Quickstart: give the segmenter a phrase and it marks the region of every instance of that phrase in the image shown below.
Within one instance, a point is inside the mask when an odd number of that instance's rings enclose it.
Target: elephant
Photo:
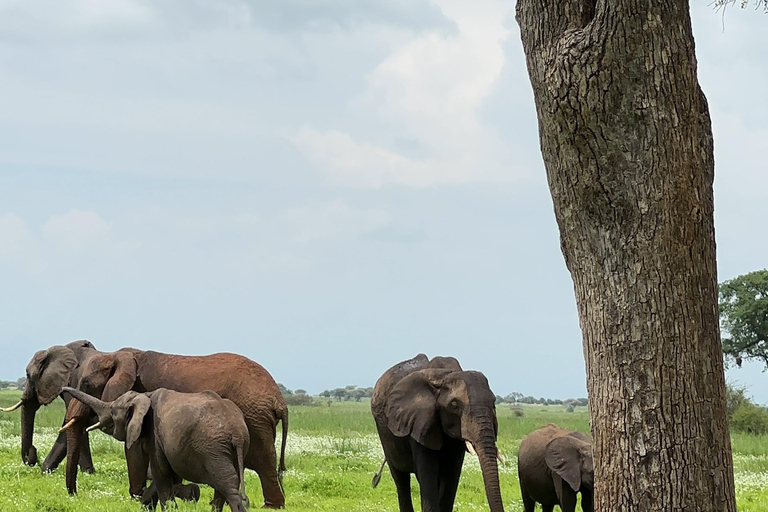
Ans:
[[[81,391],[65,387],[75,398],[89,406],[98,415],[98,422],[88,429],[98,428],[125,444],[126,451],[137,453],[137,457],[128,457],[129,474],[147,471],[146,461],[151,468],[158,501],[164,510],[167,501],[173,498],[174,486],[181,484],[182,478],[195,482],[208,484],[216,490],[211,503],[216,511],[221,511],[226,500],[233,512],[246,512],[248,503],[244,479],[244,458],[249,448],[250,436],[242,411],[232,401],[222,398],[214,392],[184,393],[161,388],[147,393],[129,391],[111,402],[104,402]],[[130,467],[142,458],[145,467]],[[144,505],[153,505],[151,500]]]
[[[194,483],[183,484],[174,484],[171,495],[171,499],[178,498],[184,501],[194,502],[198,502],[200,497],[200,490],[198,485]],[[141,503],[150,509],[154,509],[159,501],[157,487],[153,480],[152,484],[144,490],[140,499]]]
[[[66,346],[56,345],[44,350],[36,351],[26,368],[26,383],[21,399],[15,405],[0,410],[7,413],[21,408],[21,455],[23,463],[34,467],[38,461],[37,450],[33,443],[35,416],[40,407],[51,403],[60,395],[68,406],[70,396],[61,392],[64,385],[77,385],[83,364],[92,356],[99,353],[90,341],[84,340],[70,342]],[[58,437],[40,468],[46,473],[54,471],[67,454],[66,435],[62,433]],[[88,434],[84,433],[80,445],[80,469],[88,474],[95,472],[91,456]]]
[[[112,353],[105,353],[90,359],[82,372],[77,389],[106,402],[111,402],[128,391],[149,392],[164,388],[175,391],[191,393],[209,390],[235,403],[244,414],[250,437],[249,449],[245,456],[245,467],[256,471],[260,478],[265,508],[284,508],[285,502],[281,481],[282,473],[285,469],[285,450],[288,427],[288,409],[277,384],[267,370],[257,363],[243,356],[230,353],[219,353],[202,356],[187,356],[125,348]],[[78,441],[91,414],[90,408],[75,398],[69,403],[63,429],[67,435],[66,487],[70,494],[76,493]],[[129,472],[129,491],[132,497],[141,496],[145,488],[147,475],[143,471]],[[275,449],[276,429],[278,421],[282,421],[282,441],[278,468]],[[142,467],[141,461],[129,461],[129,467]],[[138,457],[137,453],[126,450],[126,458]]]
[[[536,502],[541,503],[543,512],[552,512],[555,505],[559,505],[563,512],[575,512],[577,500],[577,493],[581,492],[581,507],[584,512],[593,512],[593,485],[594,477],[592,447],[592,437],[581,432],[565,430],[553,424],[548,424],[528,434],[521,442],[518,454],[518,475],[525,512],[533,512]]]
[[[498,475],[496,442],[498,430],[495,407],[495,397],[484,374],[477,371],[463,371],[458,361],[451,357],[436,357],[431,360],[424,354],[419,354],[413,358],[402,362],[385,371],[375,385],[371,400],[371,408],[387,464],[396,486],[400,512],[414,512],[411,496],[411,473],[415,473],[419,483],[422,512],[447,512],[452,511],[466,450],[479,457],[487,498],[491,512],[503,512],[503,507]],[[380,472],[374,479],[374,487],[380,476]]]

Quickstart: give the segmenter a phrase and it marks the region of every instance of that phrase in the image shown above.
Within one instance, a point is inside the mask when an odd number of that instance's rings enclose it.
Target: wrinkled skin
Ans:
[[[26,383],[19,406],[21,410],[21,430],[22,436],[21,453],[22,461],[32,467],[38,463],[37,450],[33,442],[35,415],[40,407],[51,403],[60,395],[68,406],[71,396],[62,392],[62,387],[76,385],[79,380],[82,367],[89,358],[99,353],[88,340],[78,340],[63,346],[58,345],[36,352],[26,368]],[[61,433],[50,450],[41,468],[44,473],[54,471],[67,454],[66,434]],[[89,473],[95,472],[91,458],[88,434],[84,433],[79,446],[80,454],[80,470]]]
[[[152,471],[153,483],[143,494],[143,505],[153,506],[155,502],[153,489],[157,489],[156,498],[162,507],[179,492],[189,492],[181,485],[182,479],[210,485],[215,491],[212,503],[216,511],[221,511],[226,500],[233,512],[246,512],[248,503],[244,479],[244,457],[248,450],[250,437],[242,412],[235,404],[211,391],[196,393],[184,393],[163,389],[147,393],[128,392],[111,402],[103,402],[77,390],[66,388],[77,399],[87,404],[98,416],[98,428],[125,444],[126,452],[140,457],[127,457],[129,474],[147,474],[147,462]],[[142,467],[133,466],[137,460],[142,460]]]
[[[593,512],[593,486],[594,476],[592,452],[592,440],[590,436],[581,432],[564,430],[552,423],[532,432],[521,441],[518,456],[518,474],[525,512],[533,512],[537,502],[541,504],[543,512],[552,512],[555,505],[559,505],[563,512],[576,512],[577,493],[581,493],[582,511]]]
[[[195,393],[210,390],[233,402],[243,413],[250,437],[249,448],[244,461],[245,467],[256,471],[261,479],[265,508],[283,508],[285,501],[280,482],[280,475],[285,468],[284,457],[288,423],[288,411],[277,384],[269,373],[258,363],[237,354],[221,353],[204,356],[182,356],[127,348],[91,359],[83,370],[77,389],[109,403],[128,391],[149,392],[164,388],[180,392]],[[68,451],[66,482],[68,493],[76,493],[76,462],[79,445],[78,440],[84,429],[91,410],[79,400],[72,400],[67,410],[66,421],[75,420],[67,430]],[[129,491],[132,496],[141,496],[146,486],[146,474],[129,472]],[[282,440],[279,469],[275,449],[277,421],[282,421]],[[140,458],[138,453],[125,453],[128,458]],[[131,467],[141,467],[141,461],[136,461]]]
[[[422,353],[412,359],[402,362],[386,371],[376,383],[371,401],[371,407],[387,463],[396,485],[400,512],[414,512],[410,488],[411,473],[415,473],[419,483],[422,512],[452,512],[467,443],[471,443],[478,455],[483,475],[487,499],[492,512],[503,512],[498,473],[496,440],[498,431],[495,408],[495,396],[483,374],[475,371],[463,371],[457,360],[449,357],[437,357],[430,360]]]

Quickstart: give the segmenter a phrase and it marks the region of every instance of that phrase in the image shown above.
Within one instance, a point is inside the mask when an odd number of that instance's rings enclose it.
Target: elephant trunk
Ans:
[[[489,418],[487,421],[481,421],[480,426],[479,433],[476,439],[472,441],[478,457],[481,468],[487,499],[491,512],[502,512],[504,511],[500,487],[497,459],[498,453],[495,441],[495,432],[492,426],[492,422]]]
[[[69,494],[72,495],[77,492],[76,485],[78,465],[80,456],[81,444],[84,438],[84,430],[86,419],[77,419],[66,431],[67,450],[66,465],[66,486]]]
[[[70,402],[67,412],[67,419],[77,419],[89,416],[88,408],[92,409],[100,417],[108,411],[109,405],[101,400],[79,390],[64,386],[63,390],[71,394],[73,398]]]
[[[24,401],[21,412],[21,453],[22,461],[29,466],[33,466],[37,464],[37,452],[33,442],[34,426],[36,413],[40,406],[39,402],[35,399]]]

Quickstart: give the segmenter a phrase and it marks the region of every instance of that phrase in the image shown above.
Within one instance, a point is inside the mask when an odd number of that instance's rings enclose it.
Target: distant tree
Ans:
[[[754,435],[763,435],[768,434],[768,412],[764,408],[757,405],[746,395],[746,388],[730,383],[726,383],[726,398],[729,423],[732,431],[741,432]]]
[[[740,368],[743,360],[760,360],[768,370],[768,270],[764,269],[745,274],[719,284],[719,305],[723,350],[726,360],[735,362]]]
[[[307,393],[305,389],[297,389],[293,392],[298,395],[301,394],[306,395]]]
[[[26,377],[20,377],[16,382],[16,388],[19,390],[23,390],[26,384]]]
[[[357,402],[361,401],[361,399],[366,397],[366,390],[362,388],[357,388],[351,394]]]
[[[343,388],[336,388],[332,391],[332,395],[339,401],[347,397],[347,391]]]
[[[504,398],[500,395],[499,396],[498,394],[494,396],[496,397],[495,402],[497,405],[501,404],[505,402]]]
[[[285,397],[293,395],[293,391],[285,387],[282,383],[277,383],[278,387],[282,395]]]
[[[320,396],[328,398],[331,397],[331,391],[329,390],[324,390],[320,395]]]

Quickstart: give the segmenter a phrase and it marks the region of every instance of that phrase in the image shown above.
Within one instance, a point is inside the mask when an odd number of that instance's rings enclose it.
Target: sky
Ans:
[[[372,386],[385,368],[420,353],[457,356],[464,368],[484,371],[494,392],[561,398],[586,396],[584,361],[571,279],[565,267],[538,143],[537,120],[512,2],[491,0],[275,0],[271,1],[137,0],[0,0],[0,367],[0,378],[17,379],[36,350],[85,338],[106,352],[127,346],[181,354],[239,352],[263,364],[281,384],[314,392],[346,385]],[[766,15],[751,8],[716,14],[705,0],[691,3],[701,83],[709,101],[715,138],[718,269],[720,281],[768,266],[765,221],[768,217],[768,103],[762,100],[768,79]],[[727,372],[761,403],[768,402],[768,378],[758,364]]]

